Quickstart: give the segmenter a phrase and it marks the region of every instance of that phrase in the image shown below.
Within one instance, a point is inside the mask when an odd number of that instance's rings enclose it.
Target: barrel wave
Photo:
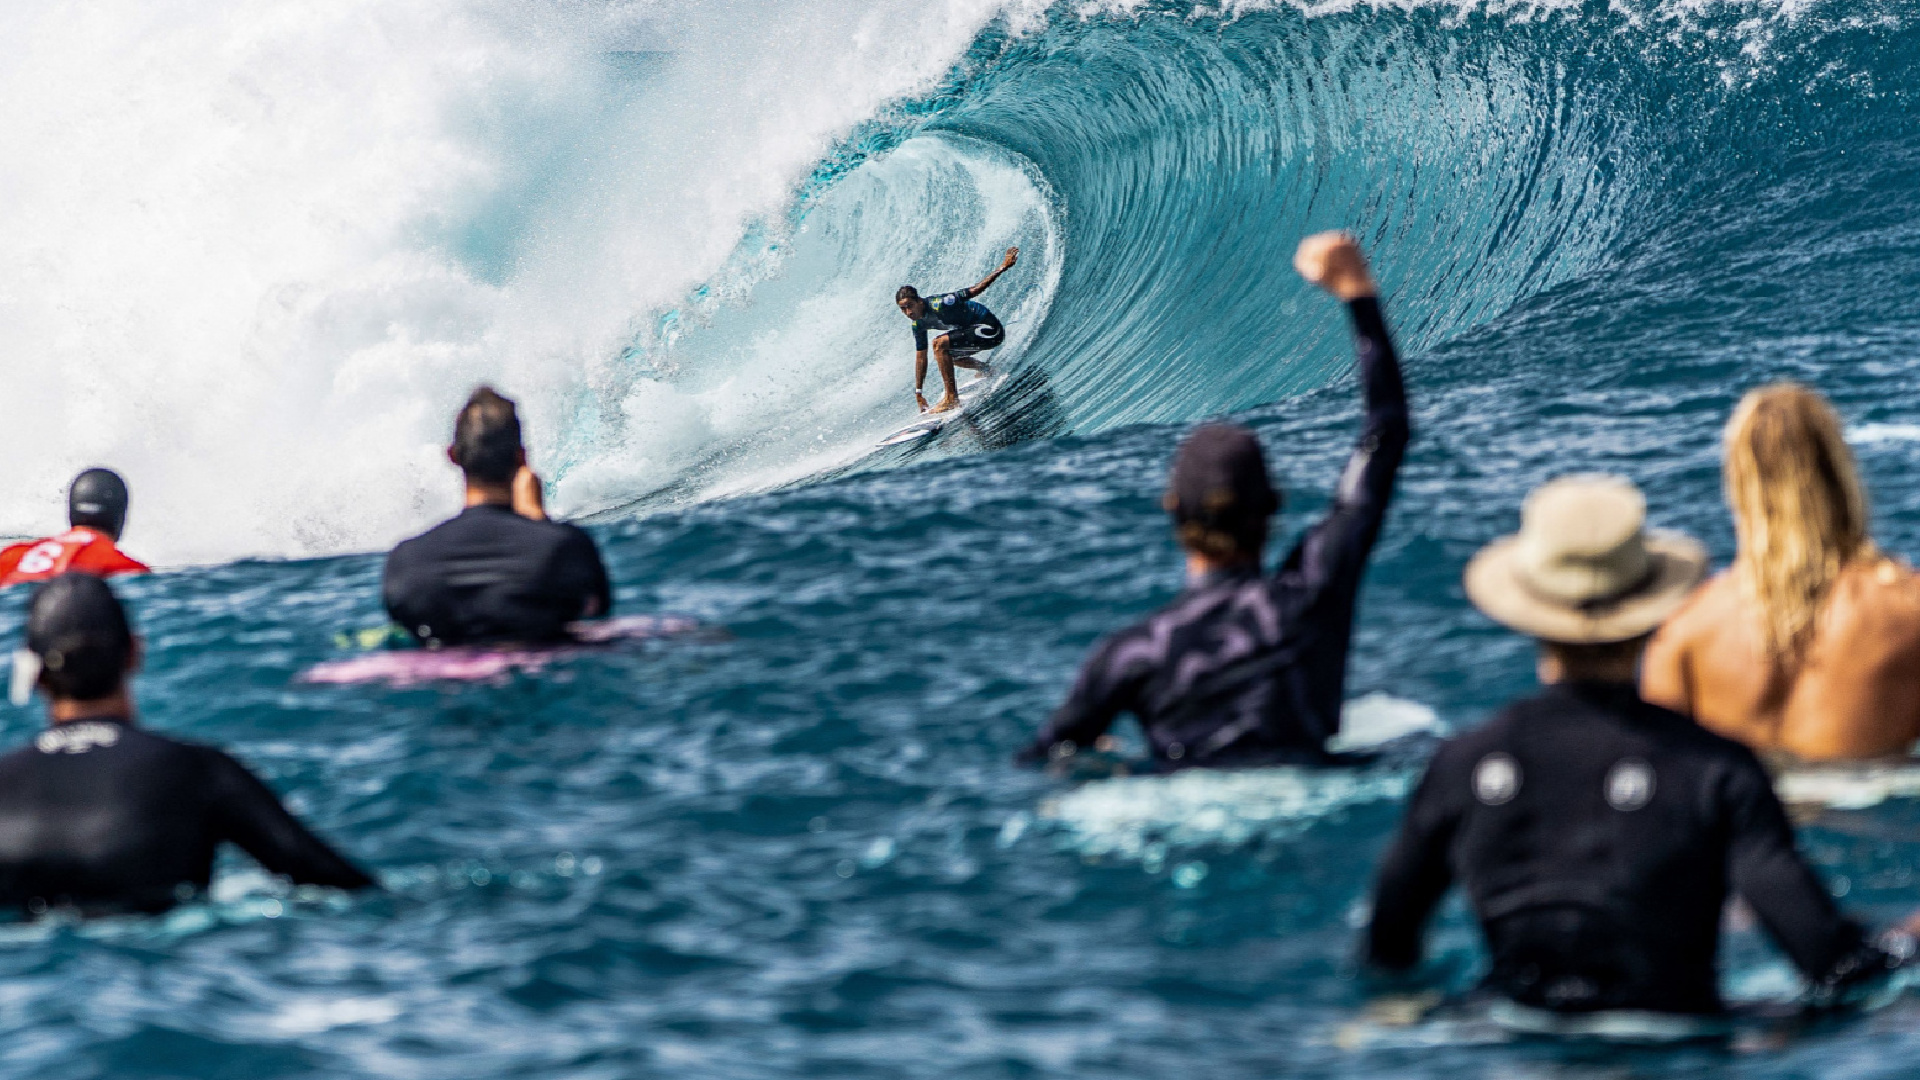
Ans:
[[[808,339],[871,358],[847,377],[868,392],[802,427],[818,451],[803,462],[705,446],[699,469],[660,478],[624,474],[631,494],[675,499],[815,474],[831,460],[885,465],[900,456],[865,456],[866,440],[904,419],[910,345],[887,301],[895,279],[944,290],[984,274],[1001,243],[1026,242],[1036,259],[985,298],[1012,318],[1006,356],[1019,376],[972,424],[952,426],[936,452],[966,452],[1026,438],[1231,412],[1322,385],[1345,368],[1344,330],[1291,272],[1288,255],[1298,238],[1319,228],[1351,228],[1376,253],[1398,331],[1416,353],[1564,284],[1615,270],[1685,239],[1675,231],[1726,218],[1793,175],[1783,147],[1877,142],[1896,115],[1910,32],[1899,20],[1855,9],[1797,5],[1578,6],[1501,12],[1448,5],[1330,10],[1247,3],[1214,13],[1174,3],[1055,8],[1039,23],[1004,17],[983,31],[938,91],[898,102],[845,140],[800,191],[776,281],[735,291],[733,305],[681,338],[650,334],[634,352],[682,376],[729,367],[740,337],[782,322],[798,301],[831,298],[833,330],[811,331],[783,355],[806,356]],[[968,184],[942,179],[941,170],[974,175]]]
[[[1416,354],[1556,289],[1687,248],[1692,227],[1733,228],[1771,192],[1899,166],[1915,39],[1902,13],[1868,4],[1728,3],[1353,6],[1018,3],[572,6],[446,0],[403,12],[368,3],[316,11],[287,0],[248,17],[193,4],[164,29],[108,3],[96,25],[60,22],[51,3],[14,10],[15,163],[4,223],[19,240],[0,267],[0,341],[20,418],[0,439],[21,483],[0,502],[0,533],[32,534],[57,514],[63,478],[94,462],[121,466],[140,494],[133,535],[164,563],[377,549],[452,509],[443,418],[476,381],[497,380],[526,405],[534,455],[564,513],[615,515],[1026,439],[1231,412],[1326,384],[1344,368],[1343,330],[1289,270],[1287,254],[1306,231],[1352,228],[1376,255],[1397,331]],[[876,439],[911,418],[909,335],[889,298],[901,282],[942,290],[973,282],[1015,243],[1024,262],[985,298],[1009,323],[1006,392],[930,447],[876,456]]]

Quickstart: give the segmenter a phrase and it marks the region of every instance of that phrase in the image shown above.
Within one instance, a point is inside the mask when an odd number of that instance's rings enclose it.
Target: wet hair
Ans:
[[[1762,610],[1761,626],[1770,656],[1796,663],[1810,641],[1821,606],[1842,569],[1857,558],[1878,556],[1868,534],[1868,502],[1838,416],[1818,392],[1784,381],[1749,392],[1734,411],[1725,433],[1723,477],[1726,498],[1733,514],[1738,547],[1733,570],[1738,587]]]
[[[84,573],[70,572],[51,579],[36,589],[29,603],[26,630],[27,647],[40,661],[39,685],[51,698],[90,701],[109,697],[122,687],[134,646],[132,630],[123,607],[104,580]]]
[[[1173,517],[1179,542],[1188,550],[1223,560],[1258,558],[1266,545],[1271,517],[1281,506],[1280,494],[1271,482],[1258,441],[1248,429],[1234,424],[1206,424],[1195,429],[1180,445],[1171,468],[1163,506]]]
[[[903,300],[910,299],[919,299],[920,295],[915,287],[910,285],[901,285],[896,292],[896,303]]]
[[[129,502],[129,493],[126,483],[117,473],[105,468],[90,468],[80,473],[71,483],[68,495],[68,518],[70,526],[95,528],[117,541],[123,530]]]
[[[504,483],[512,480],[522,462],[522,433],[514,402],[501,395],[491,387],[483,385],[474,391],[460,412],[456,421],[453,444],[453,457],[470,480],[486,483]]]

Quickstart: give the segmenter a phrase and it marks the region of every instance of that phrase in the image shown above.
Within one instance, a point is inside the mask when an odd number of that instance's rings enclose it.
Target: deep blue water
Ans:
[[[1899,5],[1590,6],[1529,16],[1430,9],[1187,18],[1181,8],[1085,19],[1060,11],[1037,33],[985,32],[946,85],[855,130],[800,196],[795,215],[834,215],[852,177],[915,139],[949,139],[1027,161],[1055,200],[1063,276],[997,413],[916,460],[880,459],[827,479],[596,524],[624,612],[692,614],[730,637],[649,643],[489,684],[394,688],[296,685],[304,668],[343,655],[334,635],[381,622],[378,555],[235,563],[165,572],[123,585],[151,649],[138,689],[145,724],[229,747],[389,886],[385,897],[285,897],[237,857],[215,899],[159,921],[16,930],[0,942],[0,1074],[23,1077],[1360,1077],[1912,1076],[1920,1003],[1910,1001],[1764,1049],[1611,1050],[1423,1036],[1353,1047],[1340,1037],[1367,1000],[1351,966],[1357,908],[1398,815],[1399,773],[1272,783],[1261,802],[1183,817],[1202,778],[1078,786],[1009,765],[1097,636],[1172,596],[1180,566],[1157,501],[1166,462],[1187,421],[1245,409],[1291,493],[1284,534],[1322,506],[1357,423],[1340,311],[1291,279],[1291,244],[1307,229],[1349,224],[1374,252],[1405,349],[1417,438],[1364,594],[1350,690],[1417,703],[1464,727],[1531,685],[1527,647],[1471,612],[1457,578],[1476,546],[1514,526],[1527,487],[1565,471],[1619,470],[1645,486],[1655,523],[1701,534],[1724,563],[1732,536],[1718,493],[1717,431],[1740,392],[1772,377],[1800,378],[1831,394],[1853,430],[1884,547],[1920,556],[1920,305],[1919,28]],[[1920,906],[1920,806],[1898,801],[1810,821],[1804,844],[1852,911],[1883,922]],[[1735,931],[1725,956],[1730,993],[1788,996],[1788,969],[1752,931]],[[1469,985],[1478,953],[1471,922],[1454,906],[1431,937],[1447,986]],[[36,711],[0,708],[0,739],[17,745],[40,723]],[[0,639],[18,637],[19,593],[0,598]]]

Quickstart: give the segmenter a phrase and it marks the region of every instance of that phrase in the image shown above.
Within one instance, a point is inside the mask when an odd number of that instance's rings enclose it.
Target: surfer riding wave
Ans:
[[[896,292],[896,305],[911,320],[916,350],[914,393],[921,412],[943,413],[960,405],[954,368],[963,367],[985,374],[989,370],[985,362],[975,359],[978,353],[999,346],[1004,339],[1004,328],[996,315],[974,299],[1017,263],[1018,247],[1009,248],[1001,265],[973,286],[927,298],[921,296],[916,287],[904,284]],[[923,393],[929,347],[929,330],[938,333],[931,341],[931,349],[943,383],[943,397],[929,408]]]

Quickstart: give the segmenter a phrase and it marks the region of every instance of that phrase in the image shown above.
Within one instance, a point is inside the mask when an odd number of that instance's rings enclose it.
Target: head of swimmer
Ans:
[[[1203,424],[1184,440],[1176,453],[1162,505],[1172,517],[1176,534],[1187,555],[1190,573],[1258,567],[1267,541],[1271,517],[1282,507],[1281,493],[1271,483],[1261,447],[1252,432],[1238,424]]]
[[[123,532],[129,503],[129,492],[126,483],[117,473],[105,468],[90,468],[80,473],[71,483],[68,498],[69,526],[93,528],[117,542]]]
[[[915,287],[910,285],[902,285],[896,292],[896,303],[899,308],[909,319],[918,320],[927,314],[928,306]]]
[[[55,723],[104,716],[133,717],[128,681],[141,662],[144,644],[134,633],[123,606],[104,580],[85,573],[69,572],[51,579],[37,588],[28,605],[25,648],[38,663],[37,687],[48,699],[50,716]]]
[[[1791,382],[1779,382],[1748,392],[1734,412],[1725,431],[1723,478],[1726,499],[1733,512],[1737,546],[1733,572],[1744,591],[1759,601],[1767,650],[1776,657],[1797,658],[1810,643],[1816,619],[1836,577],[1857,559],[1878,557],[1869,533],[1870,516],[1867,495],[1837,413],[1817,391]]]
[[[457,415],[452,443],[447,449],[448,458],[465,473],[466,506],[487,505],[509,506],[523,516],[544,520],[545,514],[541,482],[528,466],[516,404],[485,384],[475,390]]]

